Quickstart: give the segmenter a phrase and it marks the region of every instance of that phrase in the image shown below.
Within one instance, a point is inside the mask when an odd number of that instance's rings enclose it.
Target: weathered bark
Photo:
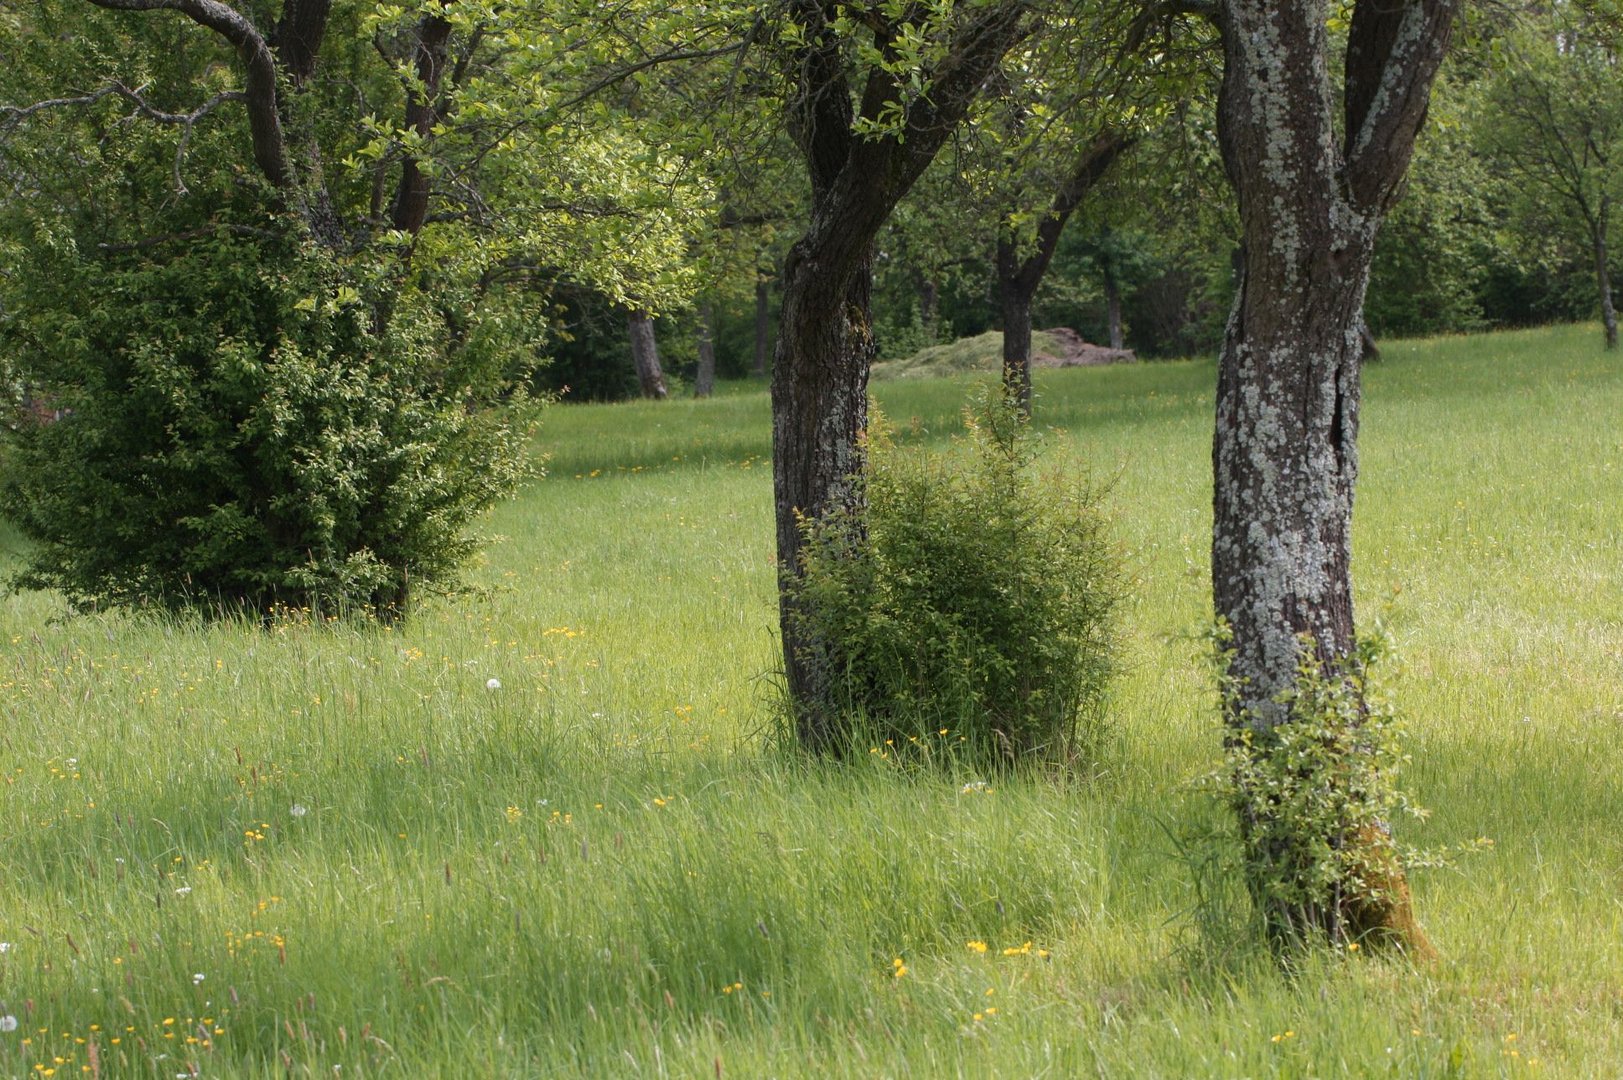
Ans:
[[[754,348],[753,372],[756,376],[763,378],[767,375],[768,363],[771,347],[770,296],[770,280],[758,272],[755,290]]]
[[[631,356],[638,377],[642,395],[646,398],[664,400],[668,394],[658,354],[652,317],[647,311],[633,310],[627,314]]]
[[[875,347],[871,330],[872,248],[877,232],[958,124],[1003,53],[1025,33],[1023,2],[991,4],[965,14],[941,60],[925,74],[931,92],[910,106],[900,131],[875,137],[852,129],[857,117],[876,124],[903,92],[895,77],[878,67],[868,70],[859,100],[854,100],[845,50],[832,25],[837,5],[795,0],[789,14],[801,24],[803,42],[792,59],[798,88],[789,108],[789,127],[808,168],[813,196],[808,230],[791,249],[783,272],[783,302],[772,379],[775,508],[779,565],[786,578],[780,593],[780,618],[788,689],[801,744],[816,751],[839,751],[840,733],[829,690],[835,677],[827,644],[804,638],[787,576],[800,573],[801,522],[819,520],[836,508],[860,504],[860,490],[851,480],[865,468],[861,437],[867,421],[866,389]],[[871,16],[876,47],[889,50],[899,30],[876,11]]]
[[[694,387],[694,397],[707,398],[713,394],[714,389],[716,362],[713,325],[714,321],[713,305],[707,301],[700,306],[697,345],[698,361]]]
[[[285,0],[282,17],[277,24],[275,35],[276,51],[295,86],[301,88],[307,84],[315,72],[316,61],[330,14],[332,0]]]
[[[1136,141],[1136,137],[1121,132],[1105,131],[1080,150],[1070,171],[1056,193],[1047,215],[1039,222],[1033,247],[1023,252],[1011,228],[1000,229],[996,255],[997,286],[1003,323],[1003,377],[1005,392],[1024,416],[1031,415],[1031,304],[1072,215],[1124,151]]]
[[[1279,696],[1294,687],[1302,648],[1312,649],[1327,677],[1340,673],[1355,644],[1350,565],[1364,330],[1362,308],[1377,229],[1403,178],[1458,5],[1457,0],[1358,0],[1348,37],[1344,144],[1337,140],[1332,90],[1326,73],[1327,38],[1324,0],[1227,0],[1218,14],[1226,58],[1218,110],[1219,138],[1227,171],[1238,196],[1244,243],[1243,270],[1220,361],[1214,453],[1213,589],[1216,609],[1233,630],[1231,725],[1250,727],[1258,740],[1292,717]],[[1369,845],[1368,860],[1391,878],[1388,887],[1369,895],[1344,897],[1328,910],[1289,914],[1289,932],[1323,931],[1340,941],[1372,934],[1420,954],[1431,951],[1411,913],[1401,872],[1386,840],[1363,832],[1330,840],[1341,845]]]

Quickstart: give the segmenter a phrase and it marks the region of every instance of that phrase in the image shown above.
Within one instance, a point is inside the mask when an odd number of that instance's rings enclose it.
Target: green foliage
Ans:
[[[1397,901],[1390,891],[1403,879],[1395,872],[1402,864],[1436,864],[1442,857],[1401,854],[1392,837],[1391,824],[1399,816],[1426,816],[1398,785],[1398,775],[1410,759],[1403,749],[1403,728],[1389,699],[1370,690],[1369,673],[1385,648],[1382,638],[1362,638],[1355,652],[1327,671],[1307,639],[1302,642],[1295,685],[1277,699],[1288,708],[1287,721],[1262,727],[1238,710],[1238,687],[1230,671],[1227,627],[1218,627],[1216,658],[1226,715],[1235,726],[1229,738],[1224,771],[1208,780],[1235,809],[1243,843],[1244,874],[1255,906],[1272,940],[1298,942],[1321,935],[1331,943],[1346,944],[1359,932],[1346,915],[1356,905]]]
[[[1100,716],[1114,658],[1113,619],[1124,591],[1115,554],[1107,539],[1097,491],[1068,476],[1036,473],[1034,439],[1013,409],[989,390],[976,410],[966,412],[968,454],[904,454],[892,446],[879,426],[870,446],[870,471],[861,481],[866,504],[805,525],[804,574],[790,586],[805,640],[826,651],[837,709],[853,736],[907,745],[938,745],[942,732],[972,755],[995,762],[1034,757],[1063,760],[1078,752]]]
[[[448,318],[446,298],[401,285],[392,260],[345,266],[275,220],[221,229],[205,240],[82,260],[70,245],[35,244],[27,278],[41,284],[16,288],[0,340],[25,374],[64,415],[55,424],[23,420],[6,455],[0,507],[35,544],[17,586],[60,588],[75,604],[267,611],[279,607],[397,612],[417,587],[448,585],[474,546],[464,527],[517,481],[523,435],[520,411],[488,409],[510,357],[502,316]]]

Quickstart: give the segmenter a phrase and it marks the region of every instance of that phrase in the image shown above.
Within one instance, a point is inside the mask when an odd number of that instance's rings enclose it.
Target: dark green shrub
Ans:
[[[279,607],[398,613],[417,587],[449,584],[474,545],[464,527],[518,479],[523,437],[520,411],[486,408],[501,388],[505,355],[475,316],[449,326],[447,297],[402,286],[399,264],[356,265],[316,248],[271,220],[120,255],[82,258],[67,244],[35,243],[34,269],[50,288],[18,288],[0,342],[32,386],[43,388],[63,419],[49,424],[24,417],[13,433],[0,476],[0,508],[33,542],[18,586],[59,588],[77,605],[153,605],[168,609],[272,611]]]
[[[1035,470],[1034,437],[1015,412],[990,396],[975,413],[966,413],[967,441],[953,453],[904,453],[880,435],[870,439],[865,510],[834,515],[805,529],[803,576],[792,586],[803,640],[820,650],[833,675],[830,704],[853,743],[871,739],[880,752],[926,747],[962,749],[986,762],[1033,757],[1066,761],[1081,749],[1091,721],[1099,720],[1113,658],[1112,617],[1123,589],[1115,553],[1107,540],[1097,491],[1071,477]]]

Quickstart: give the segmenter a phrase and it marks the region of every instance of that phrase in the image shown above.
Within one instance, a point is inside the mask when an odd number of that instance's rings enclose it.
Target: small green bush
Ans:
[[[994,763],[1026,758],[1069,760],[1082,750],[1093,721],[1099,721],[1113,659],[1112,617],[1124,588],[1116,555],[1108,541],[1097,490],[1069,477],[1035,470],[1034,435],[995,391],[966,416],[968,453],[904,453],[890,443],[876,419],[860,508],[807,524],[801,576],[791,585],[800,639],[821,652],[830,678],[831,709],[852,745],[870,741],[880,751],[950,747]]]
[[[51,424],[27,416],[15,425],[0,476],[0,509],[33,543],[16,586],[57,588],[78,606],[154,606],[170,610],[273,612],[280,608],[398,614],[418,587],[448,584],[474,546],[464,527],[517,481],[524,439],[522,410],[486,408],[502,391],[504,356],[475,318],[449,326],[444,299],[401,284],[399,268],[343,261],[273,220],[151,250],[82,259],[70,244],[36,244],[37,268],[50,289],[19,289],[3,341],[30,384],[44,389],[62,418]]]

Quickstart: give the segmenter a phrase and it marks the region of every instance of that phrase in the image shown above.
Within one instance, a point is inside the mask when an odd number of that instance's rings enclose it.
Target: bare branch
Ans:
[[[277,106],[277,63],[264,37],[249,19],[231,7],[216,0],[88,0],[94,5],[108,9],[134,11],[173,10],[218,33],[234,46],[245,67],[245,98],[248,108],[256,164],[274,187],[288,190],[294,182]]]
[[[750,42],[746,41],[708,50],[670,50],[613,70],[561,105],[560,110],[567,110],[585,102],[597,94],[640,72],[663,64],[695,60],[706,60],[741,52],[747,48]]]
[[[104,254],[117,254],[143,250],[173,242],[181,242],[208,237],[223,232],[241,236],[252,236],[262,238],[275,238],[277,234],[269,230],[242,225],[223,224],[210,226],[146,238],[139,241],[123,243],[99,243],[96,248]]]
[[[188,113],[171,113],[152,106],[143,96],[144,87],[132,89],[121,83],[116,82],[84,95],[45,100],[23,107],[0,105],[0,133],[9,130],[31,116],[49,109],[91,105],[110,97],[120,97],[134,105],[138,114],[157,123],[182,126],[182,132],[174,157],[173,174],[176,190],[183,195],[188,191],[180,173],[193,128],[197,122],[225,102],[245,100],[245,94],[236,90],[218,93]]]

